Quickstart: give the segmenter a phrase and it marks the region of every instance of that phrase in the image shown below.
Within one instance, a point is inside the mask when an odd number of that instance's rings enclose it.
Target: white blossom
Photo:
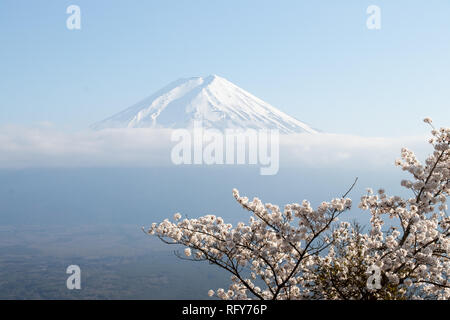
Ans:
[[[280,207],[270,203],[263,203],[258,197],[251,200],[240,195],[238,189],[233,189],[233,196],[242,207],[251,213],[249,223],[240,222],[234,227],[219,217],[208,215],[194,219],[181,220],[181,214],[175,213],[173,223],[167,219],[158,224],[153,223],[147,232],[169,243],[176,243],[186,246],[185,255],[193,260],[206,260],[232,273],[229,289],[208,290],[208,296],[216,295],[221,299],[383,299],[450,299],[450,286],[447,279],[450,272],[450,218],[447,213],[447,199],[450,192],[450,128],[433,129],[431,143],[433,150],[424,163],[420,162],[411,150],[401,148],[401,158],[395,161],[395,165],[411,175],[400,182],[412,195],[408,198],[388,194],[381,187],[376,194],[370,187],[361,198],[358,207],[369,213],[370,225],[365,234],[359,225],[337,221],[341,214],[351,208],[352,200],[344,196],[324,201],[316,208],[307,200]],[[370,276],[366,271],[373,266],[379,267],[381,289],[367,288],[367,282]],[[397,224],[389,228],[384,225],[386,218],[395,220]],[[431,119],[425,118],[425,122],[431,124]]]
[[[174,220],[177,221],[180,219],[181,219],[181,214],[180,213],[176,213],[175,215],[174,213]]]

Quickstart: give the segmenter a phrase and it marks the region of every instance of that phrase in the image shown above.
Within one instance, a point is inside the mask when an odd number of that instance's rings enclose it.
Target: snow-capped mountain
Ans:
[[[174,128],[192,128],[195,121],[202,121],[202,126],[206,128],[213,128],[221,130],[228,129],[277,129],[282,133],[306,132],[311,133],[318,132],[306,124],[286,114],[223,78],[216,75],[211,75],[207,77],[196,77],[178,80],[168,85],[151,96],[115,115],[93,125],[93,129],[114,128],[145,128],[149,127]]]

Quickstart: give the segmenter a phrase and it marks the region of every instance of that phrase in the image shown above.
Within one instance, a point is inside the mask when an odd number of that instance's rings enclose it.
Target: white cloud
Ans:
[[[135,166],[160,165],[170,160],[170,154],[166,152],[170,142],[170,135],[167,130],[139,129],[132,130],[124,129],[116,129],[97,131],[87,131],[72,133],[68,133],[50,128],[37,128],[10,126],[0,128],[0,167],[51,167],[122,166]]]
[[[321,133],[314,135],[309,135],[301,134],[288,136],[281,140],[281,149],[280,153],[281,163],[306,165],[314,167],[329,166],[381,166],[392,165],[396,159],[400,157],[400,151],[402,147],[406,147],[416,152],[419,157],[425,157],[430,148],[427,142],[427,136],[419,136],[391,138],[367,137],[339,134],[329,134]]]
[[[170,130],[160,129],[112,129],[97,131],[87,131],[71,133],[64,132],[47,125],[38,127],[5,126],[0,128],[0,168],[49,167],[85,167],[118,166],[123,167],[172,165],[170,158],[171,148],[177,143],[170,141]],[[380,138],[376,138],[334,134],[294,134],[296,135],[280,136],[280,166],[328,167],[369,166],[392,166],[395,159],[399,157],[401,147],[405,146],[418,152],[419,156],[425,156],[427,151],[431,150],[426,141],[426,137]]]

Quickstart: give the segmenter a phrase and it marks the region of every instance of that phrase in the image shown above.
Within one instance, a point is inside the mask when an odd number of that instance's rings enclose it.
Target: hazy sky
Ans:
[[[209,0],[110,1],[100,0],[46,1],[0,0],[0,124],[20,124],[29,125],[41,122],[55,123],[59,127],[79,130],[131,105],[178,78],[218,74],[295,117],[325,131],[370,136],[392,136],[422,134],[429,129],[420,122],[426,116],[432,116],[437,124],[448,125],[450,118],[450,2],[446,0],[413,1],[409,0],[286,1],[242,0],[213,1]],[[66,25],[66,9],[71,3],[81,7],[81,30],[67,30]],[[366,10],[369,5],[378,5],[381,9],[381,30],[368,30],[366,26],[367,15]]]

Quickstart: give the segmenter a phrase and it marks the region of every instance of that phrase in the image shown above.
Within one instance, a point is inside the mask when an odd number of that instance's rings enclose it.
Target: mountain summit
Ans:
[[[151,127],[170,128],[192,128],[194,121],[202,121],[202,125],[206,128],[213,128],[221,130],[228,129],[277,129],[282,133],[289,133],[302,132],[315,133],[318,132],[306,124],[286,114],[223,78],[216,75],[211,75],[206,77],[196,77],[178,80],[170,84],[149,97],[128,108],[121,112],[93,125],[92,129],[115,128],[147,128]]]

